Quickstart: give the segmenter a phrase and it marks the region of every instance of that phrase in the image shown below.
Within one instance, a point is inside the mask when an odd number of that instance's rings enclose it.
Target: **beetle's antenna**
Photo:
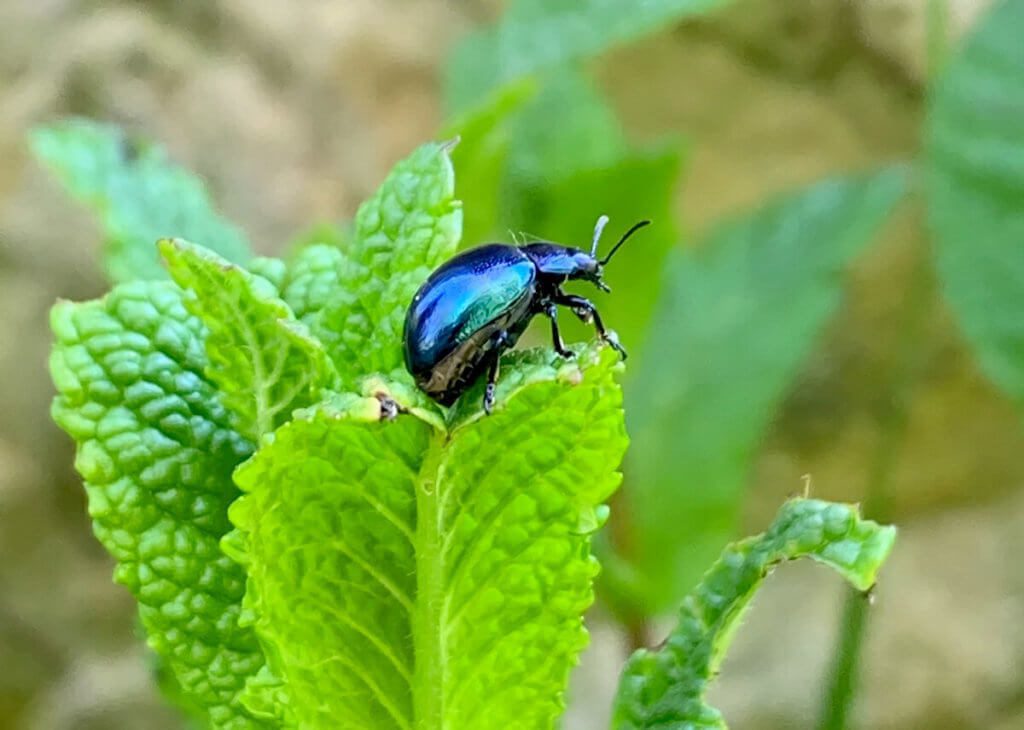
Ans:
[[[590,253],[591,257],[595,257],[597,252],[598,243],[604,229],[609,220],[608,215],[601,215],[598,219],[595,226],[592,243],[592,248]]]
[[[628,239],[638,230],[650,224],[651,220],[641,220],[630,228],[620,239],[600,263],[602,266],[608,263],[612,257],[625,242]]]

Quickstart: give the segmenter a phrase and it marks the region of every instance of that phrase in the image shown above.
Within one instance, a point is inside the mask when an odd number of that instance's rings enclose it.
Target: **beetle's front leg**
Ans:
[[[545,305],[544,312],[551,319],[553,347],[558,354],[564,358],[573,358],[576,354],[567,348],[561,338],[557,321],[557,315],[558,313],[557,306],[553,301]]]
[[[558,304],[570,307],[577,316],[585,323],[593,323],[598,336],[618,353],[624,361],[629,355],[619,341],[614,332],[609,332],[605,327],[599,313],[594,304],[585,298],[577,295],[561,293],[554,301]]]

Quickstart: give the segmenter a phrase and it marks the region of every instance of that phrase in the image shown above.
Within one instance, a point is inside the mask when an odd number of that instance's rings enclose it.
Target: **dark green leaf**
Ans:
[[[624,3],[620,0],[515,0],[498,26],[467,36],[457,48],[449,65],[446,90],[449,109],[462,109],[504,84],[524,76],[572,61],[594,56],[612,47],[645,35],[690,15],[695,15],[722,4],[726,0],[647,0],[637,3]]]
[[[643,610],[661,612],[679,599],[733,534],[738,507],[754,453],[771,416],[823,326],[840,302],[844,268],[868,242],[904,191],[904,172],[892,169],[877,174],[825,181],[782,199],[748,216],[721,227],[701,247],[670,254],[662,297],[657,308],[642,362],[631,380],[629,422],[633,445],[627,460],[628,496],[634,528],[634,563],[641,578]]]
[[[743,614],[760,585],[780,562],[806,557],[832,567],[859,590],[866,591],[874,585],[879,570],[894,545],[896,528],[863,520],[854,506],[797,498],[786,503],[767,532],[729,546],[682,605],[678,625],[661,647],[655,650],[642,649],[633,654],[624,669],[616,699],[613,720],[614,730],[725,730],[726,725],[720,713],[705,702],[704,693],[720,667]]]
[[[1024,35],[1024,2],[1012,1],[997,4],[939,79],[930,105],[927,128],[928,191],[929,219],[937,244],[937,267],[944,293],[984,372],[1020,405],[1024,404]]]

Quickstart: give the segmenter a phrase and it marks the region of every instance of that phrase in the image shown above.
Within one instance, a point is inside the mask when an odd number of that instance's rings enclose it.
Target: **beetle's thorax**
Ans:
[[[600,263],[590,254],[579,249],[549,242],[538,242],[520,247],[521,251],[532,260],[542,278],[552,278],[561,281],[576,279],[592,279],[600,274]]]

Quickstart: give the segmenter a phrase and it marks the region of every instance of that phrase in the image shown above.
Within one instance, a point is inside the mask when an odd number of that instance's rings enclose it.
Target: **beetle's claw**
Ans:
[[[593,313],[591,309],[584,307],[574,307],[573,311],[582,322],[586,324],[591,324],[593,321]]]
[[[574,351],[567,349],[561,349],[556,352],[559,356],[565,359],[572,359],[576,357],[576,353]]]
[[[623,361],[627,360],[628,354],[625,349],[621,344],[616,333],[612,331],[607,331],[603,337],[604,341],[618,353]]]
[[[495,399],[494,395],[495,387],[493,383],[489,383],[486,385],[483,403],[483,408],[486,415],[491,415]]]
[[[385,421],[393,421],[398,415],[401,409],[398,403],[387,395],[379,392],[376,396],[380,404],[380,420]]]

